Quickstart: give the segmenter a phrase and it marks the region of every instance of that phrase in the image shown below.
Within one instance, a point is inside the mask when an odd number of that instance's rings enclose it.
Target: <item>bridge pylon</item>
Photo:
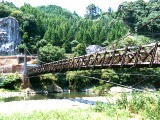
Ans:
[[[29,78],[27,74],[27,52],[25,48],[24,50],[24,66],[23,79],[22,78],[23,82],[23,88],[26,89],[26,88],[30,88],[31,86]]]

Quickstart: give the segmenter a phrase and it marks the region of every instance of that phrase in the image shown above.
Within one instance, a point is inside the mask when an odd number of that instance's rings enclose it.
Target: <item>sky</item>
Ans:
[[[137,1],[135,0],[5,0],[3,1],[13,2],[16,6],[20,7],[21,6],[25,3],[28,3],[33,6],[48,5],[57,5],[63,7],[61,8],[66,8],[68,10],[72,12],[77,11],[75,12],[79,14],[77,15],[83,16],[86,12],[86,8],[89,4],[93,3],[94,4],[100,8],[104,11],[107,11],[110,6],[114,11],[116,11],[119,5],[120,4],[125,1]],[[146,0],[144,1],[149,1],[147,0]],[[0,0],[1,1],[3,0]]]

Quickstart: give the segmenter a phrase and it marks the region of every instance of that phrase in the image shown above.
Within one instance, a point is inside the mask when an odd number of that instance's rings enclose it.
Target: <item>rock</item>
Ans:
[[[55,92],[58,93],[62,93],[63,91],[64,90],[60,87],[56,85],[48,85],[47,90],[49,93]]]
[[[63,92],[67,92],[70,93],[72,91],[69,89],[63,89]]]
[[[80,91],[88,93],[92,93],[92,90],[88,88],[84,88],[86,89],[83,89]]]
[[[35,94],[37,93],[33,90],[29,88],[26,88],[25,91],[26,94]]]
[[[89,45],[86,49],[86,53],[89,54],[98,52],[103,51],[107,48],[105,48],[97,45]]]
[[[111,87],[109,91],[110,94],[113,94],[125,92],[129,93],[132,92],[132,89],[120,87]]]
[[[146,85],[137,86],[137,88],[143,91],[150,92],[156,91],[156,88],[154,86],[150,84],[146,84]]]
[[[0,55],[14,55],[18,54],[18,49],[17,51],[18,46],[21,42],[21,38],[19,32],[19,24],[17,20],[15,18],[11,17],[4,17],[6,18],[1,18],[0,21]]]

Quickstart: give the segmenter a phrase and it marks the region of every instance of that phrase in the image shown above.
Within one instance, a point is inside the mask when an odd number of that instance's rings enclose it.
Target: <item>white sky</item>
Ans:
[[[75,11],[81,16],[83,16],[86,12],[86,8],[89,4],[93,3],[94,4],[100,8],[104,11],[107,11],[109,7],[112,7],[113,10],[116,11],[118,7],[119,4],[125,1],[137,1],[135,0],[5,0],[3,1],[13,2],[16,6],[20,7],[21,6],[25,3],[28,3],[32,5],[32,6],[49,5],[49,4],[61,6],[63,8],[65,8],[72,12]],[[144,0],[147,1],[149,0]],[[0,0],[1,1],[3,0]]]

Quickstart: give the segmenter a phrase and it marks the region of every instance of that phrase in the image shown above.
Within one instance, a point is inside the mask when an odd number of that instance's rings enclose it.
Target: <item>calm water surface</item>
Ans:
[[[72,98],[81,97],[79,98],[84,97],[93,97],[98,96],[98,95],[90,93],[82,92],[73,92],[69,93],[53,93],[46,95],[40,95],[42,94],[30,96],[20,97],[16,97],[4,98],[0,98],[0,102],[6,102],[17,101],[32,100],[40,100],[55,99],[61,99],[68,98]]]

